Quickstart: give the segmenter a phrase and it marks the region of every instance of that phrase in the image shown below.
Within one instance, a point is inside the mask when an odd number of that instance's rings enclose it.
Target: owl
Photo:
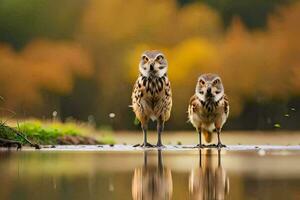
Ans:
[[[166,59],[163,53],[157,50],[148,50],[143,53],[140,60],[139,65],[139,70],[140,74],[135,83],[132,94],[132,107],[137,119],[139,120],[144,135],[143,144],[139,145],[142,147],[153,147],[155,146],[147,142],[147,133],[149,119],[157,122],[157,135],[158,133],[157,147],[163,147],[161,136],[164,129],[164,124],[170,117],[172,105],[172,95],[170,82],[167,75],[168,64]]]
[[[214,74],[204,74],[199,77],[196,87],[195,93],[191,98],[189,103],[188,110],[188,116],[189,120],[196,129],[198,133],[199,141],[198,147],[205,147],[201,141],[201,133],[203,132],[206,142],[211,142],[213,130],[217,132],[218,140],[216,147],[220,148],[226,146],[221,143],[220,136],[221,130],[227,119],[229,114],[229,102],[224,92],[224,88],[221,79],[218,75]]]

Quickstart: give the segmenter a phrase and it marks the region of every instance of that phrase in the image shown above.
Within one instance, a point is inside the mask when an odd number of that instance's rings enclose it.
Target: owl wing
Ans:
[[[145,88],[143,85],[141,77],[139,77],[135,83],[133,88],[132,97],[131,95],[132,103],[132,107],[135,114],[138,120],[143,123],[143,122],[147,120],[147,117],[144,111],[145,108],[143,106],[141,102],[141,100],[143,97],[145,92]]]
[[[224,93],[224,95],[220,101],[219,103],[218,110],[219,115],[218,116],[215,121],[215,126],[219,128],[223,128],[222,127],[225,123],[226,122],[229,115],[229,102],[227,97]]]
[[[165,83],[163,93],[164,91],[163,98],[163,103],[162,107],[163,113],[163,120],[165,121],[169,120],[171,112],[172,104],[172,94],[170,82],[167,80]]]
[[[133,91],[131,96],[132,102],[132,107],[133,107],[137,104],[139,103],[139,94],[138,81],[140,80],[137,80],[134,85],[133,87]]]
[[[188,108],[188,116],[189,122],[191,122],[194,127],[197,128],[198,128],[201,123],[201,121],[198,115],[198,113],[199,113],[202,106],[200,101],[198,97],[195,95],[193,95],[190,99],[189,105]]]
[[[190,99],[189,103],[188,114],[191,115],[194,113],[200,112],[199,111],[201,107],[201,103],[199,99],[196,95],[193,95]]]
[[[229,100],[227,96],[226,95],[225,93],[223,98],[224,100],[223,109],[224,107],[224,112],[228,118],[229,112]]]

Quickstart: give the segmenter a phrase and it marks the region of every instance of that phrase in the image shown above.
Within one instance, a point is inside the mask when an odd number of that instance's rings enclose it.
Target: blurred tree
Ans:
[[[87,1],[85,0],[0,0],[0,40],[8,43],[12,45],[16,48],[21,48],[33,39],[44,37],[55,39],[71,38],[77,27],[82,12]]]
[[[4,44],[0,45],[0,92],[4,99],[3,103],[8,107],[13,108],[17,111],[19,107],[33,105],[35,105],[30,107],[37,107],[37,103],[42,103],[42,95],[41,91],[51,91],[60,94],[66,93],[72,90],[73,86],[73,76],[85,77],[91,75],[93,67],[88,54],[78,44],[71,42],[55,42],[43,40],[36,40],[27,45],[22,51],[16,52],[8,45]]]
[[[186,108],[189,98],[193,94],[198,74],[206,72],[215,72],[221,75],[231,102],[231,117],[242,116],[237,120],[230,120],[229,126],[236,127],[247,122],[247,128],[252,127],[270,128],[276,120],[281,120],[282,112],[286,112],[290,109],[273,103],[291,106],[290,99],[295,103],[299,92],[299,62],[300,45],[298,20],[300,11],[300,4],[293,0],[237,1],[226,0],[222,1],[206,0],[194,2],[171,0],[134,0],[126,2],[119,0],[60,0],[2,0],[0,4],[0,43],[0,95],[5,96],[5,104],[17,112],[24,110],[30,115],[41,116],[57,109],[63,118],[71,116],[80,119],[84,119],[93,114],[100,125],[109,125],[111,121],[108,116],[110,112],[116,114],[114,124],[116,128],[133,128],[133,115],[129,107],[132,86],[138,74],[138,63],[142,52],[146,49],[161,49],[167,56],[169,63],[169,73],[173,88],[174,104],[171,120],[168,126],[175,129],[191,127],[186,124]],[[250,29],[266,25],[264,29]],[[276,107],[276,112],[271,110],[272,106]],[[258,117],[257,121],[250,119]]]
[[[289,7],[279,10],[277,15],[271,16],[268,21],[268,30],[264,32],[255,32],[249,33],[243,26],[239,20],[234,20],[226,36],[226,40],[222,43],[221,52],[221,61],[223,68],[220,70],[229,89],[229,94],[235,105],[233,109],[238,113],[243,110],[239,121],[241,125],[243,121],[248,123],[247,127],[252,127],[269,128],[279,121],[289,124],[290,129],[295,126],[289,122],[294,121],[296,115],[296,111],[295,107],[299,106],[295,101],[291,104],[289,100],[292,96],[296,97],[299,96],[298,79],[299,77],[297,72],[299,68],[300,61],[298,55],[300,52],[300,44],[297,35],[299,35],[300,27],[296,26],[300,11],[300,3],[296,3]],[[231,74],[238,74],[233,80]],[[260,118],[260,122],[251,120]],[[245,108],[238,111],[238,104],[241,108]],[[246,114],[247,113],[252,113],[252,117]],[[294,117],[289,117],[291,112]],[[258,116],[253,118],[253,114]],[[288,129],[288,126],[283,127]],[[256,105],[257,110],[253,104]]]
[[[226,27],[230,25],[233,18],[238,16],[246,26],[251,29],[256,28],[265,28],[267,21],[269,15],[274,13],[279,7],[284,5],[288,5],[293,2],[298,0],[242,0],[238,1],[234,0],[221,0],[223,1],[215,0],[177,0],[181,5],[185,5],[190,3],[199,2],[209,5],[213,8],[217,10],[221,17]]]

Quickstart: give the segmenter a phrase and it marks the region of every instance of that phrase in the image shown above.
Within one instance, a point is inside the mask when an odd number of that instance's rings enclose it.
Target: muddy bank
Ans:
[[[91,145],[102,144],[101,142],[91,137],[83,136],[62,136],[57,139],[57,143],[60,145]]]

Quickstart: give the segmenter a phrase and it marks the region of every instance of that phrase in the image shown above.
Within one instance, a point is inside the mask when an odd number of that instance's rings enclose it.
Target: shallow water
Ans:
[[[148,151],[63,151],[0,151],[0,164],[1,176],[0,199],[30,200],[39,199],[119,199],[176,199],[180,200],[191,199],[300,199],[300,151],[294,150],[254,150],[232,151],[224,150],[220,151],[214,150],[201,150],[195,149],[183,151],[154,150]]]

